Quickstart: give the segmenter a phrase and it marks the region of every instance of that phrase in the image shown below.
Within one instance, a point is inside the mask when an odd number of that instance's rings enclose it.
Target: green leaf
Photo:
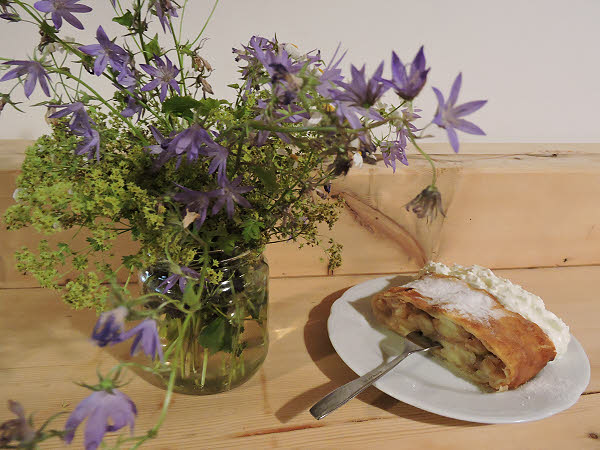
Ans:
[[[134,17],[131,11],[127,10],[127,11],[123,16],[117,17],[115,17],[111,20],[127,28],[131,28],[133,24],[134,20]]]
[[[239,235],[235,234],[229,234],[231,235],[223,236],[217,239],[217,248],[221,249],[226,253],[231,253],[235,248],[240,237]]]
[[[213,354],[219,351],[231,351],[231,341],[232,327],[228,324],[224,318],[219,316],[210,323],[203,329],[198,338],[199,344],[209,350],[210,354]]]
[[[221,101],[211,98],[207,98],[199,101],[199,105],[196,108],[199,114],[205,116],[209,115],[212,110],[218,108],[223,103],[227,102],[222,100]]]
[[[189,44],[184,44],[186,45],[181,45],[179,46],[180,50],[180,52],[186,55],[190,56],[194,56],[194,52],[191,49],[191,45]]]
[[[239,89],[239,85],[236,83],[232,83],[234,84],[228,84],[227,86],[232,88],[235,89]]]
[[[253,219],[249,219],[244,222],[244,227],[242,232],[242,236],[246,242],[251,242],[249,241],[260,239],[261,230],[264,226],[264,223]]]
[[[156,56],[154,55],[159,56],[161,52],[160,46],[158,40],[158,34],[156,34],[152,40],[147,43],[145,43],[144,49],[146,53],[148,53],[151,57]]]
[[[122,257],[122,261],[124,266],[130,270],[133,270],[134,268],[138,269],[142,269],[142,264],[139,260],[137,256],[138,255],[128,255]]]
[[[254,167],[255,172],[258,177],[268,190],[273,191],[277,189],[277,182],[276,177],[274,171],[267,170],[265,167],[258,165]]]
[[[193,118],[193,110],[197,108],[201,105],[201,102],[189,96],[177,96],[167,99],[163,104],[163,112],[167,114],[169,113],[176,116],[180,117],[189,118]]]

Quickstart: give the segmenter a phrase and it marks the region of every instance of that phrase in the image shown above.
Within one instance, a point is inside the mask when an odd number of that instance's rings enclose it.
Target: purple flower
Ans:
[[[67,420],[65,427],[64,441],[68,444],[72,442],[76,429],[84,421],[87,416],[87,422],[84,435],[84,442],[86,450],[94,450],[98,448],[106,432],[115,432],[129,424],[132,434],[137,412],[136,407],[132,400],[125,394],[116,389],[112,389],[109,391],[103,390],[94,392],[78,404]],[[109,424],[110,417],[112,424]]]
[[[405,66],[395,52],[392,53],[392,80],[379,79],[380,81],[390,88],[394,89],[397,94],[402,98],[409,101],[415,98],[420,92],[426,82],[427,76],[430,69],[425,69],[426,64],[423,47],[421,46],[411,64],[409,73],[408,74]]]
[[[174,195],[173,199],[186,205],[186,211],[198,214],[198,216],[194,221],[197,227],[201,227],[206,218],[210,200],[210,198],[214,196],[213,192],[206,192],[196,191],[186,188],[183,186],[177,185],[184,191]]]
[[[73,115],[69,123],[69,127],[74,134],[81,136],[85,136],[86,134],[90,134],[91,126],[94,122],[89,117],[82,102],[73,102],[75,103],[64,105],[51,105],[52,108],[63,108],[58,111],[48,116],[51,119],[61,118],[71,114]]]
[[[151,154],[160,155],[166,153],[168,150],[169,145],[173,139],[164,137],[154,126],[150,125],[149,127],[151,132],[157,143],[157,145],[151,145],[145,148],[149,149]]]
[[[84,28],[82,24],[72,13],[86,13],[92,11],[91,7],[77,3],[81,0],[43,0],[35,3],[34,7],[42,12],[51,13],[52,20],[57,31],[61,28],[63,19],[73,26],[81,30]]]
[[[50,96],[49,87],[47,83],[50,79],[42,64],[36,61],[15,60],[11,60],[2,64],[6,65],[15,65],[17,67],[8,71],[0,80],[1,81],[5,81],[26,75],[28,75],[24,83],[24,89],[25,95],[29,98],[33,92],[38,81],[42,89],[46,96]]]
[[[129,66],[129,57],[123,64],[117,77],[116,80],[119,85],[124,87],[128,89],[134,88],[137,84],[137,79],[135,74]]]
[[[14,8],[10,5],[10,1],[3,0],[5,1],[0,1],[0,18],[6,20],[10,22],[17,22],[21,20],[19,15]]]
[[[270,48],[261,48],[260,41],[256,40],[251,41],[256,57],[265,68],[268,74],[272,77],[271,81],[274,83],[285,79],[288,74],[294,74],[300,71],[303,65],[303,64],[293,60],[283,48],[281,48],[276,52]]]
[[[128,309],[122,305],[112,310],[102,313],[96,323],[92,332],[92,338],[100,348],[110,344],[115,344],[121,342],[120,335],[125,327],[125,320],[128,314]]]
[[[97,30],[96,37],[99,44],[88,45],[79,47],[79,50],[91,56],[95,56],[96,58],[94,65],[94,72],[98,77],[104,72],[109,62],[113,68],[118,71],[121,71],[128,57],[128,53],[122,48],[110,40],[100,25]]]
[[[455,106],[461,86],[462,80],[462,73],[459,73],[454,82],[447,102],[445,102],[443,95],[437,88],[433,88],[438,100],[438,108],[435,116],[432,122],[442,128],[446,129],[448,137],[454,151],[458,153],[459,147],[459,143],[456,130],[462,131],[470,134],[481,135],[486,135],[483,130],[473,123],[461,118],[478,110],[486,104],[488,100],[471,101],[458,106]]]
[[[180,94],[180,89],[178,84],[176,78],[180,71],[177,67],[176,68],[165,54],[166,63],[161,60],[160,58],[155,56],[156,68],[146,64],[141,64],[140,67],[151,76],[156,78],[141,88],[142,91],[149,91],[161,86],[160,97],[160,101],[164,102],[167,92],[169,86]]]
[[[70,114],[73,115],[69,123],[69,127],[72,133],[83,138],[79,145],[74,152],[78,155],[86,155],[88,159],[92,159],[94,154],[99,162],[100,156],[100,136],[99,132],[91,127],[91,124],[95,124],[89,117],[85,110],[84,105],[80,102],[76,102],[68,105],[52,105],[53,108],[61,108],[63,109],[48,116],[51,119],[64,117]]]
[[[99,161],[100,159],[100,136],[98,131],[91,128],[86,131],[82,138],[84,138],[76,149],[75,152],[76,155],[86,155],[87,160],[91,160],[95,153],[96,160]]]
[[[155,0],[154,5],[158,19],[161,24],[164,32],[169,26],[169,16],[174,17],[178,17],[177,11],[173,4],[170,0]]]
[[[232,219],[234,212],[234,202],[239,204],[241,207],[251,208],[251,205],[241,194],[248,192],[255,188],[248,186],[240,186],[243,179],[239,176],[231,182],[225,178],[220,184],[221,188],[215,191],[215,195],[217,199],[210,214],[215,215],[226,205],[227,216]]]
[[[227,159],[229,155],[229,151],[224,147],[216,143],[208,146],[202,150],[202,154],[212,158],[211,162],[209,166],[208,173],[211,174],[217,171],[217,179],[220,184],[225,180],[226,176],[226,169]]]
[[[194,270],[185,266],[180,266],[179,268],[181,273],[173,273],[164,280],[159,286],[159,288],[163,286],[162,293],[165,294],[177,283],[182,294],[184,292],[187,284],[188,278],[200,279],[200,274]]]
[[[207,146],[213,147],[217,145],[210,136],[209,132],[197,124],[194,124],[176,135],[169,144],[167,151],[163,152],[155,164],[159,167],[163,165],[170,159],[174,157],[178,157],[177,165],[178,167],[184,154],[187,154],[187,159],[189,162],[197,160],[200,154],[203,153],[202,149]]]
[[[336,62],[335,59],[340,47],[340,44],[336,49],[329,65],[323,70],[319,79],[321,84],[316,87],[316,91],[323,97],[331,97],[331,91],[336,83],[342,82],[344,78],[339,65],[348,51],[345,51]]]
[[[407,145],[406,133],[407,133],[406,129],[402,128],[397,131],[396,140],[392,141],[382,142],[381,149],[385,165],[393,168],[393,172],[395,173],[396,167],[396,160],[398,160],[404,165],[408,166],[408,162],[405,154],[405,150]]]
[[[365,75],[365,65],[359,71],[353,64],[351,67],[352,80],[350,84],[341,81],[337,81],[337,85],[342,87],[344,91],[336,91],[334,98],[337,100],[347,102],[356,107],[367,109],[374,105],[380,97],[384,94],[388,87],[383,84],[379,80],[383,71],[383,61],[378,67],[370,80],[367,82]]]
[[[8,420],[0,424],[0,448],[27,448],[31,446],[36,437],[36,433],[30,425],[25,415],[24,409],[20,403],[12,400],[8,400],[8,409],[17,416],[17,418]],[[14,441],[17,445],[12,446],[7,445]]]
[[[139,120],[144,109],[137,101],[133,96],[127,96],[127,106],[121,113],[122,116],[127,117],[131,117],[138,113],[138,120]]]
[[[163,355],[162,348],[158,334],[156,321],[152,319],[145,319],[136,326],[125,332],[120,335],[121,341],[125,341],[134,336],[135,337],[130,350],[131,357],[139,352],[140,346],[145,354],[153,359],[157,357],[162,361],[163,359]]]
[[[352,64],[351,69],[352,80],[350,84],[338,80],[337,85],[343,88],[343,91],[335,90],[330,91],[332,97],[336,102],[336,114],[340,120],[347,119],[350,125],[356,129],[362,126],[359,115],[367,117],[373,120],[383,120],[383,117],[372,108],[379,98],[384,94],[388,87],[378,81],[383,71],[383,61],[378,67],[371,79],[367,82],[365,75],[365,69],[364,65],[360,71]]]
[[[405,209],[408,211],[412,211],[420,219],[425,217],[428,222],[436,218],[439,211],[445,218],[445,214],[442,207],[442,203],[441,194],[436,186],[430,185],[421,191],[415,198],[405,205]]]

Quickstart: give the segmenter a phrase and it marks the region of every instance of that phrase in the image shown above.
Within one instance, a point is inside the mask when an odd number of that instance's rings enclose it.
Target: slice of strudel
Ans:
[[[403,286],[391,288],[374,296],[370,302],[376,319],[395,332],[405,336],[414,331],[420,332],[427,337],[442,344],[441,348],[430,352],[454,372],[480,385],[499,391],[516,388],[534,377],[547,363],[565,352],[570,336],[568,328],[558,317],[546,310],[540,298],[478,266],[449,268],[439,263],[429,263],[420,273],[417,279]]]

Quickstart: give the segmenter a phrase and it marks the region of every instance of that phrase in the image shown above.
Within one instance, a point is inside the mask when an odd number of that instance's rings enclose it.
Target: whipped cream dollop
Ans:
[[[494,296],[505,308],[522,316],[526,319],[537,324],[554,344],[557,354],[557,358],[566,353],[570,338],[569,327],[559,318],[554,314],[546,309],[543,300],[538,296],[527,291],[520,286],[513,283],[506,279],[497,276],[489,269],[475,265],[467,267],[456,265],[449,267],[442,263],[430,261],[419,271],[419,276],[434,274],[449,276],[462,280],[473,288],[485,290]]]

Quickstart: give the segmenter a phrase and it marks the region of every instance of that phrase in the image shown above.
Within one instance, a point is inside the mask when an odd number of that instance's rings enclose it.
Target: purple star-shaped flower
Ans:
[[[120,70],[119,74],[116,79],[117,83],[125,88],[131,92],[131,88],[134,88],[137,84],[137,79],[134,72],[130,69],[128,65],[128,61],[126,61]]]
[[[64,117],[72,113],[72,117],[69,123],[69,127],[72,133],[84,138],[74,152],[78,155],[86,155],[87,159],[92,159],[95,153],[96,160],[100,160],[100,136],[99,132],[91,127],[91,124],[95,124],[89,117],[85,110],[84,105],[80,102],[76,102],[66,105],[54,105],[51,107],[62,109],[50,115],[51,119]]]
[[[51,17],[55,27],[58,31],[61,28],[63,19],[73,26],[81,30],[85,29],[84,28],[81,22],[72,13],[86,13],[92,11],[91,7],[77,3],[81,0],[43,0],[35,3],[34,6],[37,10],[47,13],[51,13]]]
[[[156,68],[146,64],[141,64],[140,67],[147,73],[155,79],[153,80],[141,88],[142,91],[150,91],[160,86],[160,101],[164,102],[167,92],[169,86],[180,94],[180,89],[178,84],[176,78],[180,71],[177,67],[176,68],[165,54],[165,62],[158,57],[155,57]]]
[[[71,104],[61,105],[51,105],[51,107],[59,110],[48,116],[51,119],[55,119],[65,117],[68,115],[72,114],[72,117],[69,123],[69,127],[74,134],[81,136],[88,134],[91,129],[91,124],[94,124],[87,113],[82,102],[75,102]]]
[[[174,17],[178,17],[177,10],[173,4],[170,0],[155,0],[154,5],[156,12],[156,14],[163,29],[163,31],[166,31],[166,28],[170,28],[169,25],[169,16]]]
[[[159,288],[162,287],[162,293],[165,294],[177,283],[182,294],[184,292],[189,278],[198,279],[200,278],[200,274],[194,270],[185,266],[180,266],[179,268],[181,273],[173,273],[164,280],[159,286]]]
[[[186,210],[189,212],[194,212],[200,215],[194,222],[197,227],[201,227],[206,218],[210,200],[214,195],[214,191],[208,192],[195,191],[178,185],[183,191],[174,195],[173,199],[186,205]]]
[[[444,99],[444,95],[436,88],[433,88],[438,100],[438,108],[435,116],[432,122],[446,130],[450,142],[454,151],[458,153],[459,147],[459,143],[456,130],[462,131],[470,134],[481,135],[485,135],[484,131],[476,125],[462,118],[464,116],[472,113],[478,110],[486,104],[487,100],[472,101],[456,106],[455,104],[457,100],[461,86],[462,80],[462,73],[459,73],[454,82],[447,103]]]
[[[225,180],[226,176],[226,169],[227,159],[229,155],[228,149],[216,143],[212,145],[209,145],[202,150],[202,154],[211,158],[212,158],[211,162],[209,166],[208,173],[211,174],[217,172],[217,179],[220,184]]]
[[[49,97],[50,95],[49,87],[47,82],[50,80],[48,75],[42,64],[36,61],[15,60],[10,60],[2,64],[6,65],[13,65],[17,67],[10,70],[0,79],[0,81],[5,81],[26,75],[28,75],[24,83],[24,89],[25,95],[29,98],[33,92],[38,81],[43,92]]]
[[[359,70],[353,64],[351,67],[351,73],[352,79],[351,83],[346,83],[339,80],[336,84],[344,89],[343,91],[336,91],[334,97],[337,100],[347,102],[356,107],[367,109],[374,105],[381,96],[387,91],[388,87],[379,81],[383,71],[383,61],[377,68],[371,79],[367,82],[365,74],[365,65]]]
[[[116,389],[96,391],[79,403],[66,421],[64,440],[68,445],[72,442],[77,427],[88,417],[84,435],[84,442],[86,450],[94,450],[98,448],[103,439],[105,433],[117,431],[129,424],[132,433],[137,413],[137,409],[134,403],[127,395]],[[113,424],[108,424],[110,419]]]
[[[247,186],[240,186],[243,179],[239,176],[231,182],[225,178],[220,184],[221,188],[215,191],[215,195],[217,199],[210,214],[215,215],[226,205],[227,216],[232,219],[234,212],[234,202],[243,207],[250,208],[253,206],[243,197],[241,195],[254,189],[253,187]]]
[[[75,155],[85,155],[88,160],[91,160],[95,154],[97,162],[100,160],[100,136],[98,131],[90,128],[83,136],[83,139],[75,151]]]
[[[134,336],[135,336],[130,351],[131,356],[135,356],[141,348],[145,354],[153,359],[157,357],[162,361],[163,357],[162,347],[158,333],[156,321],[152,319],[145,319],[136,326],[125,332],[120,335],[121,341],[125,341]]]
[[[364,116],[373,120],[383,120],[382,116],[372,108],[372,107],[388,88],[382,83],[378,81],[383,71],[383,61],[378,67],[370,80],[367,82],[365,74],[365,67],[359,70],[354,66],[351,66],[351,71],[352,79],[351,83],[347,83],[339,81],[336,84],[344,89],[342,90],[330,90],[331,96],[335,101],[336,114],[340,120],[347,119],[350,125],[356,129],[362,126],[360,116]]]
[[[259,61],[263,65],[267,72],[272,78],[272,82],[284,80],[287,74],[294,74],[299,72],[304,64],[294,61],[282,47],[276,52],[270,48],[262,48],[259,40],[255,40],[250,43],[253,47],[254,53]]]
[[[144,109],[137,101],[134,97],[128,95],[127,100],[127,106],[121,113],[122,116],[127,117],[132,117],[136,114],[138,114],[138,120],[139,120]]]
[[[209,132],[196,123],[175,136],[168,145],[167,151],[162,152],[155,164],[159,167],[163,165],[170,159],[174,157],[178,157],[177,165],[178,167],[184,154],[187,154],[187,158],[188,162],[197,160],[200,154],[203,153],[203,148],[208,146],[212,147],[217,145],[213,140]]]
[[[91,56],[95,56],[96,58],[94,65],[94,72],[98,77],[104,72],[109,62],[113,68],[118,71],[122,70],[123,66],[128,58],[128,53],[121,47],[110,40],[101,25],[99,26],[96,34],[96,38],[99,43],[85,46],[80,46],[79,50]]]
[[[397,131],[396,140],[383,142],[381,145],[381,149],[385,165],[393,168],[393,172],[395,173],[396,167],[396,160],[400,161],[404,165],[408,166],[408,161],[405,154],[405,150],[407,145],[406,129],[402,128]]]
[[[331,97],[331,91],[336,83],[342,82],[344,78],[342,74],[342,70],[338,67],[347,52],[346,50],[337,61],[335,59],[340,48],[339,44],[332,57],[330,64],[325,67],[319,78],[320,84],[316,87],[316,91],[323,97]]]
[[[170,143],[173,139],[164,137],[160,131],[150,124],[149,128],[151,132],[157,143],[156,145],[151,145],[147,147],[151,154],[155,154],[159,155],[166,152]]]
[[[8,409],[18,417],[0,423],[0,448],[21,448],[34,447],[35,445],[36,432],[32,427],[30,423],[25,416],[25,412],[23,407],[18,401],[8,400]],[[14,441],[15,445],[7,445]]]
[[[121,342],[120,337],[125,325],[125,320],[128,314],[128,309],[124,306],[120,306],[112,310],[102,313],[96,323],[92,332],[92,340],[94,340],[99,347],[103,347],[109,344],[113,344]]]
[[[427,76],[430,69],[425,69],[426,63],[423,46],[421,46],[410,66],[410,71],[408,74],[405,66],[395,52],[392,53],[392,80],[388,80],[381,78],[380,81],[390,88],[394,89],[397,94],[402,98],[409,101],[413,99],[419,94],[426,82]]]

